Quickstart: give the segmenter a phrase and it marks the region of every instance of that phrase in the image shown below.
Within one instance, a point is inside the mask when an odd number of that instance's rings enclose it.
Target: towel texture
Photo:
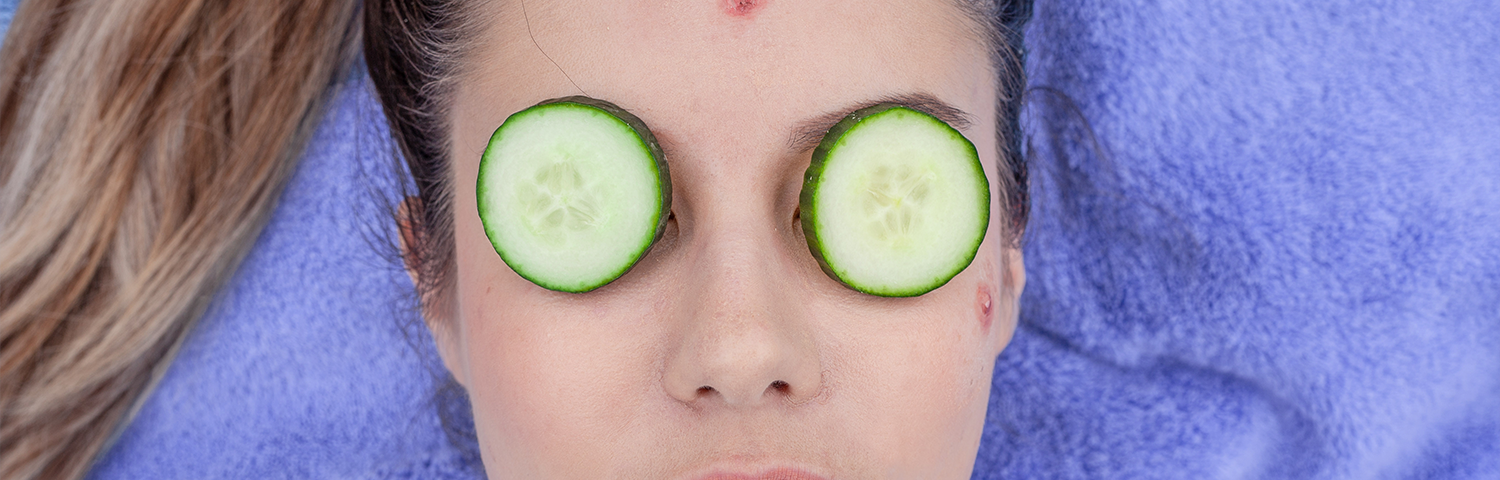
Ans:
[[[1028,35],[1033,90],[1026,113],[1036,205],[1025,248],[1029,275],[1019,331],[997,364],[989,416],[974,478],[1393,479],[1500,479],[1500,56],[1500,4],[1484,1],[1038,0]],[[412,285],[376,245],[389,241],[390,147],[365,78],[356,75],[339,94],[263,235],[135,419],[93,472],[92,478],[473,478],[479,467],[445,442],[432,401],[431,341],[400,306]]]
[[[1026,247],[1029,277],[1018,334],[998,363],[977,478],[1389,479],[1500,478],[1500,55],[1500,3],[1470,1],[1398,2],[1331,1],[1065,1],[1038,1],[1028,38],[1034,92],[1028,113],[1035,181],[1034,221]],[[1057,92],[1067,94],[1097,136],[1093,137]]]

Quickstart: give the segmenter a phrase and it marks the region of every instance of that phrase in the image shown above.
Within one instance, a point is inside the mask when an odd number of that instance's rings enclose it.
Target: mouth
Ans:
[[[798,469],[797,468],[775,468],[754,473],[748,473],[716,471],[694,478],[694,480],[829,480],[822,476]]]

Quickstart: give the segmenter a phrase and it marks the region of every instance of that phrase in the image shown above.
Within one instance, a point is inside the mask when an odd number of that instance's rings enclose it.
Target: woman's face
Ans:
[[[478,8],[484,20],[454,97],[453,132],[457,288],[452,318],[429,318],[447,366],[470,394],[485,465],[492,478],[968,478],[981,434],[995,358],[1011,338],[1023,275],[1019,253],[1003,247],[1001,206],[992,204],[991,224],[975,262],[945,286],[915,298],[880,298],[852,291],[824,274],[811,255],[796,216],[802,177],[817,139],[838,116],[880,99],[929,96],[967,113],[969,123],[956,125],[977,147],[993,189],[996,178],[995,85],[983,45],[961,12],[946,0],[834,2],[704,0],[600,2],[531,0],[524,4],[496,1]],[[514,273],[493,250],[477,216],[475,185],[479,160],[490,135],[508,116],[542,100],[580,94],[610,101],[644,119],[661,143],[672,175],[672,219],[664,236],[632,271],[605,287],[580,295],[544,290]],[[793,141],[803,132],[813,132],[812,143]]]

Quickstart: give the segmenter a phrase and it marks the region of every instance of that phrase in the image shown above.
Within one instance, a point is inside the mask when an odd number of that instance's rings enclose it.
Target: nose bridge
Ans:
[[[778,270],[775,233],[767,215],[752,206],[724,202],[713,206],[713,215],[704,215],[695,236],[683,299],[674,313],[679,331],[678,340],[666,359],[664,385],[671,395],[681,401],[695,405],[716,398],[731,406],[756,405],[773,398],[798,398],[814,395],[821,387],[821,370],[816,349],[794,292],[787,288],[788,275]]]

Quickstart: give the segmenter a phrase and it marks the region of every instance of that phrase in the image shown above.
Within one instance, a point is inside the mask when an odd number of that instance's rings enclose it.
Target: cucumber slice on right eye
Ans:
[[[662,235],[670,212],[671,192],[670,177],[664,157],[653,135],[640,119],[610,103],[585,97],[570,97],[546,101],[510,116],[494,133],[481,159],[476,190],[479,214],[486,233],[497,253],[513,271],[535,284],[554,291],[580,293],[594,290],[619,278],[635,265]]]
[[[877,296],[906,297],[921,295],[944,285],[972,262],[988,228],[990,200],[989,184],[973,144],[948,124],[928,114],[899,105],[881,104],[855,112],[831,128],[815,151],[805,177],[800,199],[801,221],[811,251],[826,274],[855,290]]]

